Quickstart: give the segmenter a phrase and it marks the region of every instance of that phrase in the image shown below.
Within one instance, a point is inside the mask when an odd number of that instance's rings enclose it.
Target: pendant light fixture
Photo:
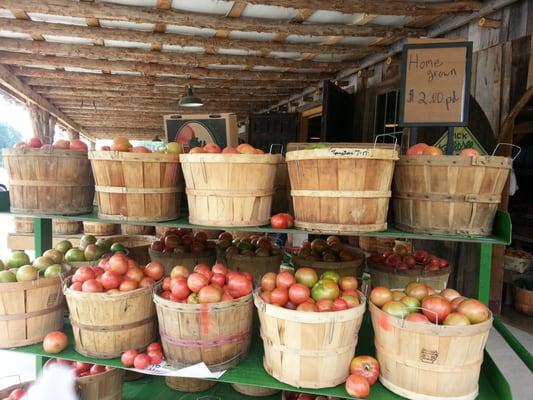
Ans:
[[[195,96],[194,96],[192,87],[188,84],[185,95],[180,98],[179,105],[181,107],[202,107],[204,104],[200,98]]]

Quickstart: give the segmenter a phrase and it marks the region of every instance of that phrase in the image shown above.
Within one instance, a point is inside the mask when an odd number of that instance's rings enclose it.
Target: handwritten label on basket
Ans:
[[[437,359],[439,354],[438,351],[425,349],[424,348],[421,350],[420,357],[420,361],[424,362],[425,363],[434,364]]]
[[[343,157],[359,157],[357,158],[369,157],[371,154],[371,149],[367,149],[347,148],[330,148],[329,150],[333,155]]]
[[[59,293],[57,292],[55,293],[53,293],[48,296],[47,303],[46,303],[48,308],[49,308],[57,304],[58,295]]]
[[[217,379],[225,373],[225,371],[211,372],[204,362],[186,367],[181,369],[177,369],[169,365],[164,360],[160,363],[151,365],[146,369],[143,370],[132,368],[127,369],[133,371],[143,374],[161,376],[178,377],[195,378],[204,379],[208,378],[213,379]]]

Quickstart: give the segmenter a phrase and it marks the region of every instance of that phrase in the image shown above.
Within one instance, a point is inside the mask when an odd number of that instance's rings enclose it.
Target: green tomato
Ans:
[[[324,299],[333,300],[339,297],[340,291],[339,287],[334,281],[327,279],[318,282],[312,287],[311,294],[312,298],[316,301]]]
[[[328,279],[330,279],[336,283],[338,283],[340,279],[340,275],[337,272],[333,271],[325,271],[320,277],[321,280]]]

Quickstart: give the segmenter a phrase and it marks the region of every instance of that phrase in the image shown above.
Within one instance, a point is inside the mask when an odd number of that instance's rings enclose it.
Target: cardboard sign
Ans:
[[[400,126],[466,126],[468,121],[468,109],[472,51],[472,42],[454,42],[448,43],[436,42],[438,43],[410,44],[405,45],[403,55],[400,112]]]
[[[463,149],[468,148],[472,148],[476,150],[481,154],[487,154],[486,150],[482,146],[477,139],[468,128],[462,127],[458,127],[454,129],[453,138],[453,142],[454,146],[452,154],[458,155]],[[434,146],[442,149],[444,153],[446,153],[447,147],[448,138],[448,134],[446,131],[439,139],[434,145]]]

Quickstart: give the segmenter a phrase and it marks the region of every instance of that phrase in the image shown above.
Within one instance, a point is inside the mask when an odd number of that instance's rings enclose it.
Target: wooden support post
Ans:
[[[40,138],[43,143],[47,144],[51,144],[53,143],[55,127],[57,120],[57,118],[52,115],[35,104],[27,102],[29,103],[27,105],[30,116],[34,135]]]

